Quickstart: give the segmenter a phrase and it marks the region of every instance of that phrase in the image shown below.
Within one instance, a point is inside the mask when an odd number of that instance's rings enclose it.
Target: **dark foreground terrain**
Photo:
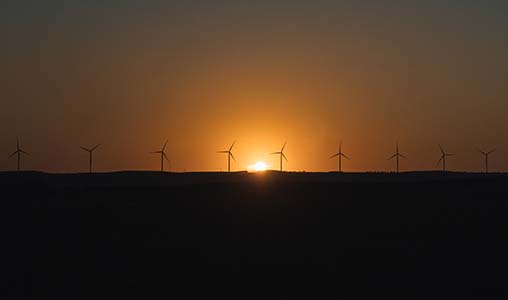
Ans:
[[[219,174],[202,173],[168,174],[144,172],[62,175],[26,172],[22,173],[0,173],[1,261],[0,299],[292,299],[368,299],[401,296],[407,299],[506,298],[508,285],[508,175],[418,173],[397,174],[313,174],[309,173]]]

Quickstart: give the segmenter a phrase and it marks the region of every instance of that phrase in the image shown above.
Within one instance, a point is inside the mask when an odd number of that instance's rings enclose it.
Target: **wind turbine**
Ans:
[[[233,155],[232,150],[236,142],[236,140],[235,140],[228,150],[221,151],[217,151],[217,153],[223,153],[228,155],[228,174],[230,171],[230,159],[233,158],[233,159],[236,163],[236,160]]]
[[[159,151],[149,152],[152,154],[160,154],[160,161],[161,165],[160,172],[164,172],[164,159],[169,160],[165,152],[165,149],[167,145],[168,142],[167,139],[163,146],[161,150]]]
[[[92,162],[94,149],[95,150],[101,145],[99,144],[96,145],[90,148],[86,148],[81,146],[80,148],[85,151],[89,153],[89,173],[92,173]]]
[[[288,161],[284,153],[285,145],[286,147],[287,142],[285,142],[283,146],[279,152],[274,152],[270,154],[275,155],[280,155],[280,170],[282,173],[283,169],[283,163],[282,158],[283,158],[287,161]]]
[[[443,172],[447,171],[446,170],[446,157],[450,156],[454,156],[455,154],[446,153],[441,146],[440,144],[439,147],[441,152],[441,156],[440,159],[437,164],[440,164],[438,163],[442,162],[443,168]]]
[[[488,152],[485,152],[481,150],[478,150],[481,154],[485,156],[485,173],[489,173],[489,166],[488,161],[489,163],[489,158],[490,154],[491,154],[496,151],[494,150],[492,150]]]
[[[340,141],[339,146],[339,150],[336,154],[332,155],[329,159],[334,159],[332,158],[338,157],[338,172],[341,173],[342,173],[342,157],[343,157],[349,160],[350,158],[342,152],[342,141]]]
[[[396,145],[396,150],[395,154],[391,156],[388,160],[396,159],[396,172],[399,173],[399,158],[403,157],[401,158],[407,159],[406,157],[399,152],[399,146],[398,141]]]
[[[19,138],[17,138],[17,146],[16,151],[12,153],[9,157],[10,158],[14,156],[15,155],[17,155],[17,171],[21,170],[20,169],[20,164],[21,154],[29,155],[29,154],[20,148],[20,145]]]

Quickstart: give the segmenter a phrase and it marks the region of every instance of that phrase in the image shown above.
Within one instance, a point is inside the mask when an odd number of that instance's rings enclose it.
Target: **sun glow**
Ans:
[[[248,167],[250,171],[251,170],[257,172],[266,171],[268,169],[268,165],[265,163],[261,161],[259,161],[252,165],[251,165]]]

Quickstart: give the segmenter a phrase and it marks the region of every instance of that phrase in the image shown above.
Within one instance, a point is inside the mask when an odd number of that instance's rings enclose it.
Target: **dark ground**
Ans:
[[[398,174],[329,174],[301,173],[229,174],[207,173],[165,174],[150,172],[129,172],[109,174],[55,175],[27,172],[23,173],[0,173],[1,271],[0,299],[290,299],[367,299],[401,296],[407,299],[506,298],[508,256],[508,175],[500,174],[416,173]]]

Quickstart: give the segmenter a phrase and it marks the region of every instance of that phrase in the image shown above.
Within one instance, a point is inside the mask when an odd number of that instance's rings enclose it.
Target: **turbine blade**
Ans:
[[[441,157],[436,164],[436,165],[440,165],[438,164],[442,161],[444,157],[442,155]]]
[[[283,146],[280,152],[283,152],[287,144],[287,141],[286,141]]]
[[[339,156],[339,153],[335,154],[328,158],[331,159],[332,159]]]
[[[230,152],[233,148],[236,142],[236,139],[230,147],[229,150]]]
[[[9,157],[10,158],[17,154],[18,152],[18,150],[16,150],[16,151],[12,153]]]
[[[25,154],[25,155],[29,155],[30,154],[24,151],[25,150],[20,149],[19,152]]]
[[[407,157],[401,154],[399,154],[399,156],[407,160]]]
[[[446,154],[445,153],[441,145],[439,145],[440,150],[442,154]]]
[[[91,151],[93,151],[102,145],[100,144],[95,145],[92,149],[89,150]]]
[[[91,152],[91,150],[87,148],[80,146],[81,149],[88,152]]]
[[[386,160],[391,160],[396,157],[397,157],[397,154],[395,154],[393,155]]]
[[[341,153],[342,156],[349,160],[351,159],[346,155],[343,153]]]
[[[148,153],[152,154],[159,154],[163,152],[161,151],[155,151],[151,152]]]
[[[231,153],[233,152],[228,152],[232,159],[236,162],[236,160],[233,154]]]
[[[284,154],[284,153],[281,152],[282,157],[287,161],[288,161],[288,160]]]
[[[272,152],[274,153],[270,153],[270,155],[279,155],[282,153],[280,152]]]
[[[486,153],[488,154],[486,155],[489,155],[496,151],[496,149],[494,149],[490,151]]]
[[[167,147],[168,140],[166,140],[162,148],[162,151],[165,151],[166,145]]]
[[[217,153],[228,153],[230,152],[226,150],[224,151],[217,151]]]
[[[166,156],[165,152],[161,152],[164,158],[168,161],[169,161],[168,157]]]

